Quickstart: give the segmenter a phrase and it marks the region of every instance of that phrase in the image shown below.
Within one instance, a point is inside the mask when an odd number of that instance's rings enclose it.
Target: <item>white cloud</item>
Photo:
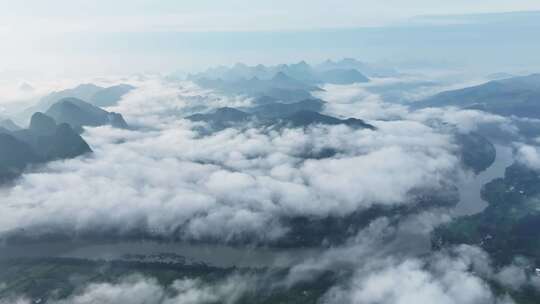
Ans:
[[[247,105],[249,101],[222,97],[186,84],[180,88],[154,80],[138,83],[139,88],[126,96],[114,110],[125,114],[127,121],[138,126],[139,130],[118,130],[107,127],[88,128],[84,136],[95,151],[91,157],[51,163],[41,170],[23,175],[16,187],[2,190],[5,204],[0,205],[1,213],[8,215],[0,224],[0,231],[34,227],[46,227],[63,231],[115,231],[122,233],[143,229],[152,234],[182,236],[192,238],[215,238],[223,241],[246,235],[255,236],[259,239],[275,239],[287,231],[278,221],[285,216],[309,216],[344,215],[377,204],[402,204],[411,202],[410,191],[429,188],[437,189],[458,170],[458,160],[450,136],[416,121],[374,121],[379,130],[354,130],[344,126],[332,126],[276,131],[254,128],[245,130],[229,129],[202,138],[192,127],[192,123],[180,118],[201,108]],[[339,154],[329,159],[304,159],[304,155],[321,151],[326,148],[336,149]]]
[[[410,118],[428,123],[435,121],[451,125],[457,128],[460,132],[465,133],[477,130],[480,125],[485,125],[489,124],[494,125],[498,125],[501,129],[501,131],[510,131],[514,130],[509,125],[511,124],[510,120],[504,117],[476,110],[463,110],[451,107],[444,108],[428,108],[417,111],[411,114]]]
[[[326,303],[375,303],[394,304],[417,303],[441,303],[445,304],[464,303],[493,303],[493,297],[485,283],[480,279],[453,264],[444,266],[455,267],[437,275],[426,269],[424,264],[418,260],[407,260],[403,262],[388,262],[373,266],[367,270],[361,270],[346,289],[335,288],[327,295]]]
[[[328,102],[325,107],[325,112],[331,115],[346,117],[356,117],[368,120],[381,119],[398,119],[406,116],[408,112],[407,107],[402,105],[384,102],[380,96],[369,92],[366,88],[367,84],[355,84],[351,85],[327,85],[323,86],[324,91],[314,93],[314,95]]]
[[[214,303],[218,302],[223,303],[232,303],[236,302],[238,298],[248,290],[250,285],[246,278],[238,276],[232,276],[224,280],[208,284],[196,279],[188,279],[176,280],[169,286],[162,286],[156,279],[135,275],[123,279],[119,282],[115,283],[93,283],[87,286],[78,294],[72,295],[66,299],[58,301],[52,301],[53,304],[91,304],[96,303],[105,304],[122,303],[145,304],[197,304]]]
[[[388,219],[378,219],[343,246],[329,249],[320,255],[293,267],[287,281],[289,285],[305,280],[313,280],[326,270],[349,273],[342,282],[331,288],[324,296],[322,303],[378,303],[383,304],[428,303],[514,303],[508,295],[495,296],[486,280],[498,279],[505,270],[499,272],[494,269],[486,252],[477,247],[464,245],[438,252],[425,252],[419,255],[400,250],[391,244],[400,228],[392,225]],[[438,224],[433,223],[432,228]]]
[[[222,242],[245,236],[264,241],[282,237],[288,230],[280,221],[283,217],[345,215],[378,204],[394,205],[411,203],[413,190],[439,189],[459,175],[460,166],[452,136],[454,129],[445,127],[445,123],[460,126],[463,132],[474,130],[478,124],[505,124],[505,119],[476,111],[460,111],[455,109],[411,111],[405,107],[391,105],[355,86],[330,88],[325,96],[330,102],[327,108],[331,113],[362,118],[369,117],[378,130],[351,129],[345,126],[316,126],[304,129],[273,130],[264,128],[228,129],[202,137],[194,128],[194,124],[181,118],[191,113],[226,106],[247,106],[250,101],[242,98],[227,98],[188,84],[178,86],[155,79],[145,79],[137,84],[138,88],[123,98],[119,105],[110,109],[124,114],[136,130],[121,130],[108,127],[88,128],[84,135],[95,151],[92,156],[51,163],[39,170],[24,174],[15,187],[0,190],[3,197],[0,212],[4,215],[0,231],[23,229],[27,231],[102,232],[128,233],[141,230],[154,235],[216,240]],[[484,280],[488,278],[506,282],[509,276],[522,273],[515,269],[494,270],[485,252],[475,247],[461,246],[451,252],[429,253],[429,243],[425,238],[434,227],[451,219],[444,210],[430,210],[400,218],[379,218],[340,247],[329,248],[316,257],[294,266],[283,284],[290,286],[331,269],[351,275],[327,292],[325,300],[330,303],[408,303],[412,302],[463,303],[492,303],[512,300],[494,296]],[[113,303],[135,294],[145,303],[206,303],[229,296],[231,302],[248,287],[242,280],[209,285],[198,281],[184,280],[165,287],[148,278],[138,278],[121,282],[92,284],[66,301],[91,304],[93,299]],[[330,158],[305,160],[305,155],[316,153],[328,148],[337,150],[337,154]],[[420,248],[411,248],[400,238],[419,234]]]
[[[517,152],[516,159],[521,163],[533,169],[540,169],[540,150],[539,148],[535,146],[522,144],[517,146]]]
[[[31,304],[31,302],[29,299],[22,297],[16,297],[14,298],[0,299],[0,304]]]
[[[130,277],[117,284],[103,283],[97,283],[91,284],[85,288],[82,294],[75,295],[68,299],[56,302],[59,304],[81,304],[104,303],[102,304],[125,303],[141,304],[150,303],[160,303],[165,296],[165,291],[158,283],[156,280],[139,277]]]
[[[324,85],[324,91],[313,93],[318,97],[328,102],[325,106],[324,111],[330,115],[345,117],[355,117],[367,120],[402,120],[415,121],[441,129],[451,127],[457,129],[459,132],[466,133],[477,130],[479,126],[486,125],[493,125],[498,126],[503,132],[514,132],[516,128],[513,128],[509,119],[504,117],[476,110],[464,110],[452,107],[438,108],[429,108],[413,111],[406,105],[383,100],[381,95],[370,92],[368,88],[373,87],[384,86],[386,81],[376,81],[373,83],[346,85]]]

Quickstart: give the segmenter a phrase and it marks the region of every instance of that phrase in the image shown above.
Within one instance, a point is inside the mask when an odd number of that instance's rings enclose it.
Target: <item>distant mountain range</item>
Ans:
[[[40,112],[36,112],[31,119],[29,129],[10,130],[0,127],[0,183],[6,182],[16,177],[28,166],[53,160],[71,158],[93,151],[84,140],[69,124],[63,123],[58,124],[54,119]]]
[[[208,78],[204,77],[191,79],[200,87],[216,90],[223,94],[232,95],[245,95],[257,98],[264,97],[285,101],[292,102],[312,97],[310,92],[322,90],[318,86],[301,81],[290,76],[282,72],[279,72],[271,78],[267,79],[262,79],[255,76],[248,79],[236,79],[226,80],[219,78]]]
[[[55,103],[64,98],[75,98],[84,100],[93,105],[99,107],[107,107],[116,105],[121,98],[135,88],[133,86],[125,84],[121,84],[109,87],[103,87],[88,83],[76,86],[76,87],[55,92],[43,97],[36,105],[25,110],[23,114],[26,114],[28,118],[33,112],[44,112]]]
[[[188,75],[187,79],[194,82],[202,87],[216,90],[226,94],[242,94],[257,98],[268,97],[287,102],[298,101],[312,97],[310,92],[321,90],[320,85],[325,83],[332,84],[341,84],[364,83],[370,81],[359,68],[372,71],[376,68],[368,69],[367,65],[352,59],[346,59],[337,62],[329,61],[313,67],[304,61],[291,65],[284,64],[273,66],[258,65],[254,67],[239,63],[231,67],[223,67],[213,68],[201,73]]]
[[[249,79],[255,77],[261,79],[269,79],[281,72],[289,76],[308,83],[318,82],[319,83],[324,82],[324,72],[333,71],[355,71],[362,75],[369,77],[392,77],[400,74],[394,69],[371,64],[364,63],[352,58],[346,58],[338,61],[327,60],[321,64],[315,65],[311,65],[303,61],[293,64],[281,64],[273,66],[266,66],[261,64],[254,66],[249,66],[242,63],[238,63],[231,67],[221,66],[208,69],[204,72],[195,74],[188,75],[188,79],[197,79],[201,78],[220,79],[227,81],[232,81],[244,79]],[[363,81],[367,80],[365,76],[357,80]],[[349,81],[356,79],[350,78]]]
[[[414,107],[433,107],[454,106],[462,108],[476,109],[500,115],[509,116],[514,115],[514,116],[530,118],[540,118],[540,74],[533,74],[531,75],[491,81],[481,85],[455,90],[443,92],[414,104]]]

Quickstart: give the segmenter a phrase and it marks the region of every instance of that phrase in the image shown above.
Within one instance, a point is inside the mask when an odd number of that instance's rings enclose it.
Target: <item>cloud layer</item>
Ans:
[[[3,189],[4,203],[0,207],[1,213],[7,215],[0,224],[0,231],[37,227],[46,231],[116,231],[120,233],[144,230],[151,234],[166,236],[181,232],[183,236],[196,239],[211,238],[225,240],[246,235],[256,235],[262,239],[274,239],[283,235],[287,229],[279,224],[280,218],[294,216],[324,217],[330,215],[343,216],[376,204],[393,205],[409,203],[412,190],[439,188],[452,177],[459,166],[451,136],[418,120],[373,121],[379,130],[354,130],[344,126],[316,126],[305,129],[272,130],[263,128],[229,129],[203,137],[182,116],[204,109],[226,106],[246,106],[250,100],[225,98],[196,88],[188,84],[179,89],[166,83],[151,80],[139,85],[139,89],[127,95],[118,107],[111,109],[123,113],[136,130],[119,130],[106,127],[88,128],[84,136],[96,153],[89,157],[52,163],[41,169],[24,175],[14,188]],[[336,156],[324,159],[306,158],[326,149],[338,151]]]
[[[322,96],[328,102],[325,111],[333,115],[368,119],[378,130],[357,130],[342,126],[314,126],[304,129],[232,128],[208,135],[199,134],[195,124],[182,118],[190,114],[226,106],[241,107],[250,105],[250,99],[223,97],[185,82],[182,86],[158,79],[140,79],[135,90],[125,96],[118,106],[109,109],[123,114],[134,130],[121,130],[108,127],[87,128],[83,135],[95,152],[91,156],[52,163],[24,174],[14,187],[0,190],[2,196],[0,232],[24,230],[40,234],[49,232],[127,234],[140,232],[151,235],[215,240],[222,242],[248,236],[263,241],[284,237],[288,228],[280,219],[301,216],[316,218],[348,215],[375,205],[398,206],[414,202],[416,190],[439,190],[461,175],[457,147],[453,140],[453,132],[468,133],[485,124],[508,125],[507,119],[477,111],[450,109],[431,109],[412,111],[405,106],[387,103],[378,95],[370,93],[362,86],[327,86]],[[339,281],[323,296],[322,303],[373,303],[396,304],[417,302],[428,303],[513,303],[509,296],[494,296],[486,280],[491,280],[515,290],[522,286],[539,284],[525,273],[524,263],[519,261],[502,269],[493,268],[486,253],[476,247],[464,246],[437,253],[429,253],[429,241],[426,237],[434,227],[451,219],[447,209],[425,211],[400,217],[396,224],[393,218],[380,217],[340,246],[322,250],[317,256],[292,267],[283,282],[276,282],[271,288],[288,288],[306,280],[315,280],[329,269],[339,274]],[[116,303],[120,302],[157,303],[233,303],[252,288],[255,279],[235,275],[218,282],[209,283],[185,278],[164,287],[152,277],[133,276],[114,282],[95,282],[56,304]],[[533,164],[537,157],[535,148],[522,147],[522,158]],[[331,158],[312,157],[327,149],[337,151]],[[24,297],[11,302],[27,303]]]

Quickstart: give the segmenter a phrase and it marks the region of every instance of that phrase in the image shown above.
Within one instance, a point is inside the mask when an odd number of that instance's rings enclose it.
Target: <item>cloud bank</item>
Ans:
[[[400,206],[414,202],[416,190],[441,190],[462,173],[452,132],[468,133],[485,124],[506,125],[506,119],[477,111],[463,111],[455,109],[413,111],[402,105],[391,104],[360,86],[327,86],[323,98],[328,101],[325,111],[333,115],[368,119],[378,130],[357,130],[344,126],[314,126],[303,129],[275,129],[260,127],[231,128],[211,134],[199,134],[196,124],[184,119],[187,115],[226,106],[241,107],[250,105],[250,99],[225,97],[187,83],[180,85],[152,78],[139,80],[136,90],[126,95],[118,106],[109,109],[123,114],[134,130],[121,130],[108,127],[87,128],[83,135],[95,152],[91,156],[52,163],[24,174],[13,187],[0,189],[2,195],[0,232],[25,230],[36,234],[60,232],[76,235],[89,232],[120,235],[140,232],[151,235],[200,240],[210,239],[224,242],[248,236],[264,241],[282,238],[289,228],[280,220],[297,216],[320,218],[327,216],[346,216],[375,205]],[[517,262],[502,269],[493,269],[485,252],[475,247],[463,246],[437,253],[429,253],[429,244],[407,246],[411,235],[421,235],[420,244],[434,227],[451,219],[444,210],[426,210],[400,219],[397,224],[392,218],[380,217],[342,245],[324,250],[317,256],[292,267],[284,280],[271,287],[291,287],[331,270],[340,274],[339,281],[323,296],[322,303],[373,303],[396,304],[416,302],[436,303],[512,303],[510,297],[494,295],[486,280],[493,280],[512,289],[538,284],[524,272],[523,264]],[[121,302],[158,303],[234,303],[253,287],[253,279],[235,275],[221,281],[211,283],[190,279],[178,280],[166,287],[150,277],[134,276],[117,281],[93,283],[56,304],[115,303]],[[331,158],[313,157],[328,148],[337,152]],[[524,148],[524,159],[534,162],[530,148]],[[23,297],[10,302],[28,303]]]
[[[24,174],[15,187],[1,190],[5,203],[0,205],[0,211],[6,215],[0,225],[0,232],[33,227],[35,232],[68,231],[76,232],[99,231],[114,231],[121,233],[141,231],[160,236],[176,235],[196,239],[210,238],[224,240],[250,235],[263,239],[274,239],[283,236],[287,229],[278,222],[283,217],[299,216],[322,217],[332,215],[343,216],[376,204],[397,205],[410,202],[412,190],[439,188],[452,177],[459,166],[451,136],[417,120],[372,121],[379,130],[356,130],[343,126],[316,126],[305,129],[272,130],[263,128],[229,129],[206,136],[199,134],[192,123],[181,118],[193,112],[225,106],[246,106],[251,101],[238,98],[229,99],[184,83],[181,88],[162,81],[150,80],[138,85],[139,89],[130,93],[112,110],[121,112],[136,130],[119,130],[106,127],[88,128],[83,135],[96,153],[89,157],[51,163],[42,169]],[[326,149],[338,151],[334,157],[319,159],[308,157]],[[378,109],[382,114],[389,111]]]

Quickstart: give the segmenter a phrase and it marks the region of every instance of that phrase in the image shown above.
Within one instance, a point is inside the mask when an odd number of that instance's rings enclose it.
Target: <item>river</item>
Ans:
[[[482,211],[487,207],[488,203],[481,198],[481,188],[487,183],[496,178],[504,177],[505,169],[513,163],[513,152],[511,147],[499,145],[495,145],[496,151],[496,158],[494,163],[486,170],[477,175],[471,174],[465,175],[463,177],[458,185],[460,193],[460,201],[454,210],[454,215],[459,216],[470,215],[478,213]]]
[[[319,248],[312,248],[284,249],[253,247],[236,247],[224,245],[200,244],[165,243],[151,241],[104,243],[74,242],[64,242],[32,244],[3,247],[0,244],[0,258],[29,257],[58,257],[100,260],[127,260],[183,262],[187,264],[200,263],[218,267],[285,267],[297,264],[309,258],[315,258],[325,249]],[[460,201],[453,211],[454,216],[475,214],[482,211],[488,204],[480,196],[481,187],[492,179],[504,176],[505,168],[513,163],[512,148],[496,145],[497,156],[495,162],[486,170],[478,175],[470,174],[464,176],[458,186],[460,191]],[[410,234],[400,231],[397,238],[390,244],[386,244],[403,254],[422,254],[430,251],[430,239],[428,234]]]

